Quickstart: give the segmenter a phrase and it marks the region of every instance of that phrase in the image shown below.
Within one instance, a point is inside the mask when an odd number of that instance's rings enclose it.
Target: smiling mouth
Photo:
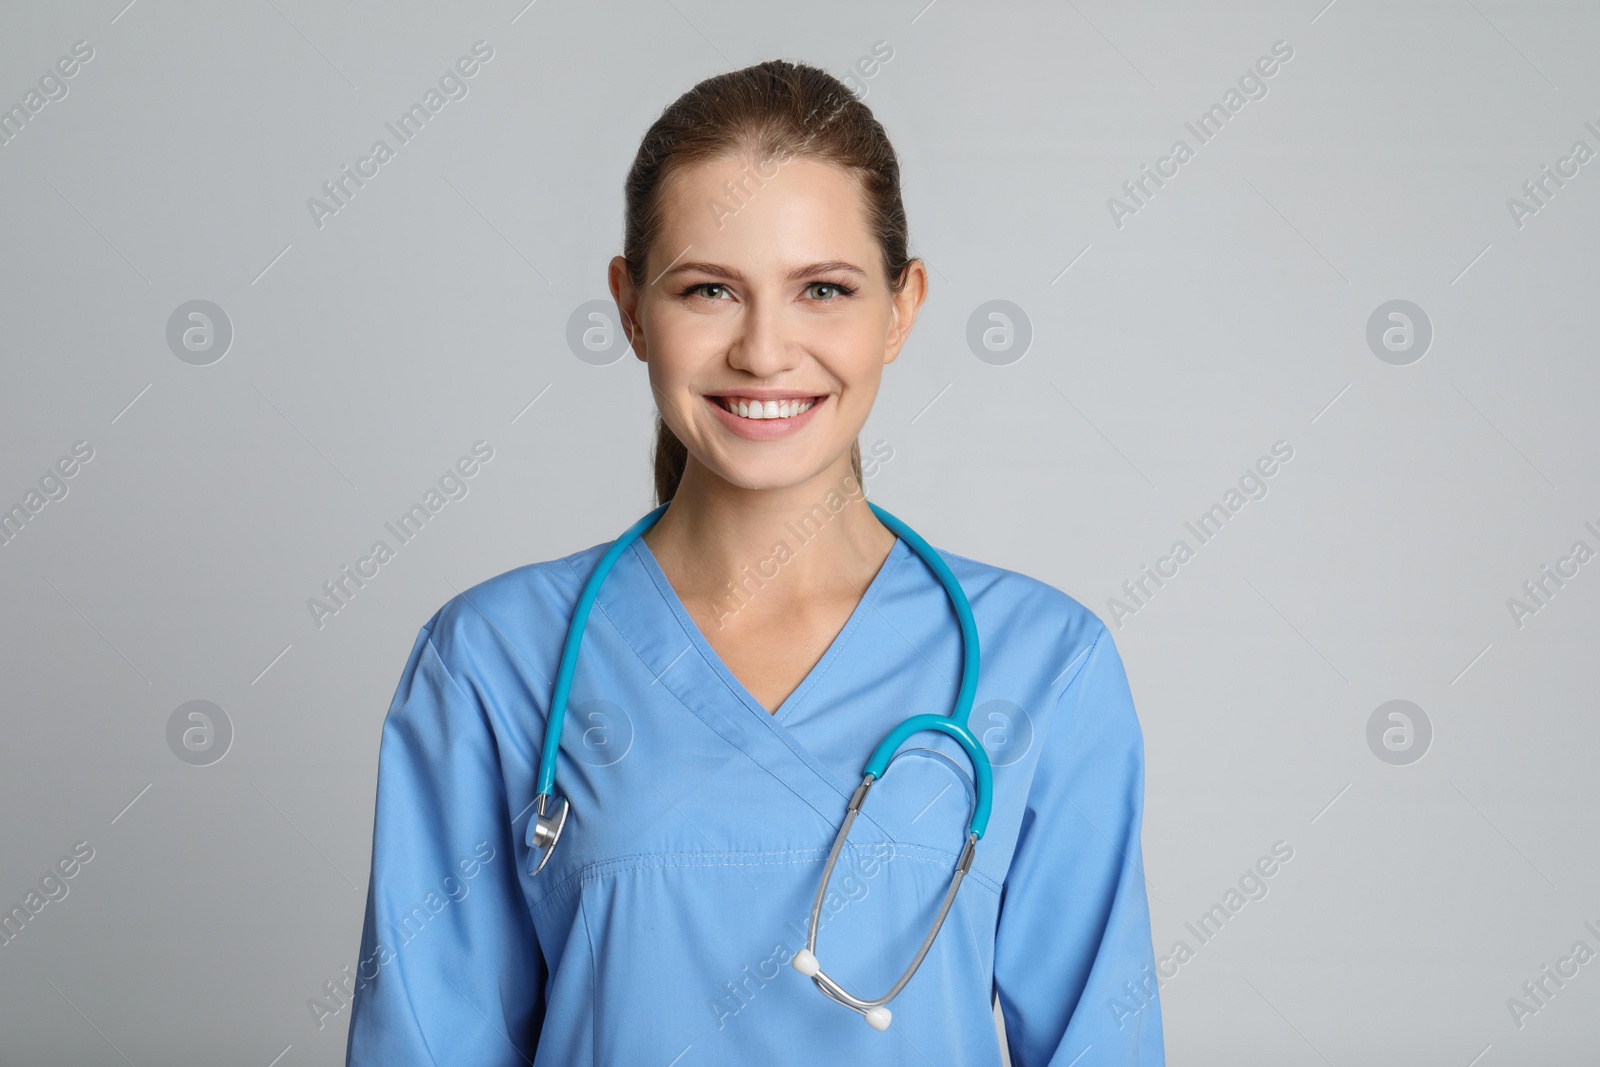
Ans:
[[[792,418],[810,409],[821,398],[809,397],[780,400],[764,400],[735,396],[707,397],[730,413],[738,417],[753,420]]]

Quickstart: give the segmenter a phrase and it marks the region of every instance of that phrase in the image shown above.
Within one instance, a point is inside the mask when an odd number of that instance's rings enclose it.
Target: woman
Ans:
[[[992,1005],[997,996],[1014,1065],[1162,1064],[1162,1039],[1140,853],[1144,750],[1123,667],[1106,627],[1069,595],[1016,573],[941,552],[962,602],[917,550],[865,502],[858,434],[926,295],[925,268],[909,255],[895,154],[871,112],[824,70],[775,60],[709,79],[681,96],[648,131],[628,177],[625,252],[611,263],[610,286],[659,408],[654,471],[660,518],[643,533],[498,575],[450,601],[421,629],[388,714],[381,742],[372,870],[349,1038],[352,1065],[1002,1064]],[[871,753],[910,714],[951,715],[963,678],[966,603],[983,659],[969,721],[990,776],[952,732],[919,731],[871,788],[824,887],[823,867]],[[897,982],[935,922],[987,786],[993,802],[966,876],[918,971],[876,1015],[822,994],[811,963],[865,1005]],[[572,665],[553,796],[541,796],[540,757],[567,631],[578,610],[583,652]],[[585,623],[580,595],[594,573],[603,576]]]

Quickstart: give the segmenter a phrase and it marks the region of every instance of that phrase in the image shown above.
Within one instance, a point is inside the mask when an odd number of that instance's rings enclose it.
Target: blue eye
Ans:
[[[855,294],[856,290],[841,283],[825,282],[817,282],[810,285],[807,289],[830,289],[836,291],[841,299]],[[821,302],[832,302],[832,298],[823,297]]]

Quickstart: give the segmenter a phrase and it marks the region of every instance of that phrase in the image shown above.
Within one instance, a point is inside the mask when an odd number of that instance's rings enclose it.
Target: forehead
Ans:
[[[651,251],[652,260],[664,265],[692,247],[694,259],[747,263],[851,259],[867,269],[875,246],[859,181],[844,167],[805,158],[762,161],[743,155],[716,158],[684,167],[662,188],[660,240]]]

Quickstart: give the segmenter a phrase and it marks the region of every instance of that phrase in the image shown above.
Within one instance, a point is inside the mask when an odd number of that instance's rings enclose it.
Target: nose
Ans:
[[[753,299],[739,317],[735,335],[729,343],[728,360],[730,365],[760,379],[772,378],[796,365],[800,357],[800,351],[782,309],[769,300]]]

